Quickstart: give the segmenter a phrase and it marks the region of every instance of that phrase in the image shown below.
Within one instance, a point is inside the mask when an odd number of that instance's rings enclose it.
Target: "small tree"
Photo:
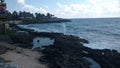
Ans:
[[[17,12],[15,10],[12,14],[12,19],[15,20],[19,20],[19,16]]]
[[[55,16],[49,13],[47,13],[47,17],[49,18],[53,18],[51,17]]]

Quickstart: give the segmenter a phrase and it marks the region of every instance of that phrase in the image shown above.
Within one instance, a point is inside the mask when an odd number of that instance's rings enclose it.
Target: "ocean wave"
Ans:
[[[63,30],[67,31],[66,32],[66,34],[78,36],[86,39],[90,41],[90,44],[86,44],[84,45],[92,48],[102,49],[106,48],[119,50],[120,52],[119,48],[120,50],[120,41],[119,43],[120,37],[120,19],[74,19],[73,21],[65,24],[65,26],[63,23],[57,24],[59,23],[52,24],[54,23],[50,24],[40,24],[26,25],[21,27],[26,28],[33,29],[40,32],[54,32],[61,33],[65,32]]]

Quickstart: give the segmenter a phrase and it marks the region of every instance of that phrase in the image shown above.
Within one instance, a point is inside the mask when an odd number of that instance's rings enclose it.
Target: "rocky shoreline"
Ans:
[[[20,28],[17,27],[17,29],[26,31],[28,32],[17,32],[12,35],[8,38],[12,39],[10,40],[12,44],[18,43],[21,45],[17,45],[24,48],[31,48],[33,45],[31,43],[34,37],[48,37],[54,39],[55,39],[54,45],[45,46],[42,50],[38,48],[39,49],[35,49],[38,51],[43,53],[44,54],[43,56],[39,58],[39,62],[46,65],[50,68],[120,68],[120,53],[119,53],[115,50],[105,49],[101,50],[97,49],[92,49],[84,46],[84,42],[85,44],[89,44],[89,41],[86,40],[75,36],[69,35],[65,35],[61,33],[48,33],[44,32],[40,33],[34,32],[32,30],[28,30]],[[85,59],[87,58],[89,58],[95,61],[94,62],[93,64],[89,59]],[[0,53],[4,53],[3,52],[1,52],[5,50],[0,50]],[[99,64],[97,66],[94,64],[95,63]]]
[[[93,59],[93,60],[99,64],[100,64],[101,68],[118,68],[120,67],[119,63],[120,65],[120,53],[119,53],[115,50],[105,49],[101,50],[97,49],[92,49],[84,46],[83,43],[90,43],[87,40],[78,38],[78,37],[73,36],[69,35],[63,35],[61,34],[57,36],[56,34],[56,40],[54,44],[55,45],[51,45],[44,48],[46,49],[42,50],[43,55],[44,54],[46,55],[41,58],[40,59],[41,62],[48,64],[50,68],[90,68],[91,63],[87,62],[89,61],[83,58],[85,57],[88,57]]]
[[[55,18],[52,19],[52,18],[38,22],[35,23],[35,22],[28,23],[27,21],[27,23],[25,22],[19,24],[39,24],[52,23],[58,23],[67,22],[71,22],[71,20],[69,19]]]

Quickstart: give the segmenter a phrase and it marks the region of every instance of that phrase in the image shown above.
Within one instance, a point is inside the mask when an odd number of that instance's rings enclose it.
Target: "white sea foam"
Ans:
[[[60,33],[64,33],[65,35],[66,31],[66,28],[65,23],[58,24],[60,23],[56,24],[57,23],[53,24],[55,23],[51,24],[37,24],[31,25],[33,24],[27,25],[20,25],[18,26],[26,29],[32,29],[38,32],[49,32]]]

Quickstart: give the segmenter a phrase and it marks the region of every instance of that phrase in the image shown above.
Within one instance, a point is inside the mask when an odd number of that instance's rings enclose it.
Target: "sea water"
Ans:
[[[89,41],[91,43],[87,44],[84,44],[85,46],[96,49],[106,49],[104,48],[111,49],[115,49],[119,51],[120,53],[120,18],[96,18],[90,19],[90,18],[88,19],[72,19],[71,18],[72,22],[62,23],[57,23],[41,24],[34,24],[26,25],[22,25],[22,27],[29,29],[33,29],[39,32],[48,32],[63,33],[65,34],[79,36],[81,38],[83,38]]]

